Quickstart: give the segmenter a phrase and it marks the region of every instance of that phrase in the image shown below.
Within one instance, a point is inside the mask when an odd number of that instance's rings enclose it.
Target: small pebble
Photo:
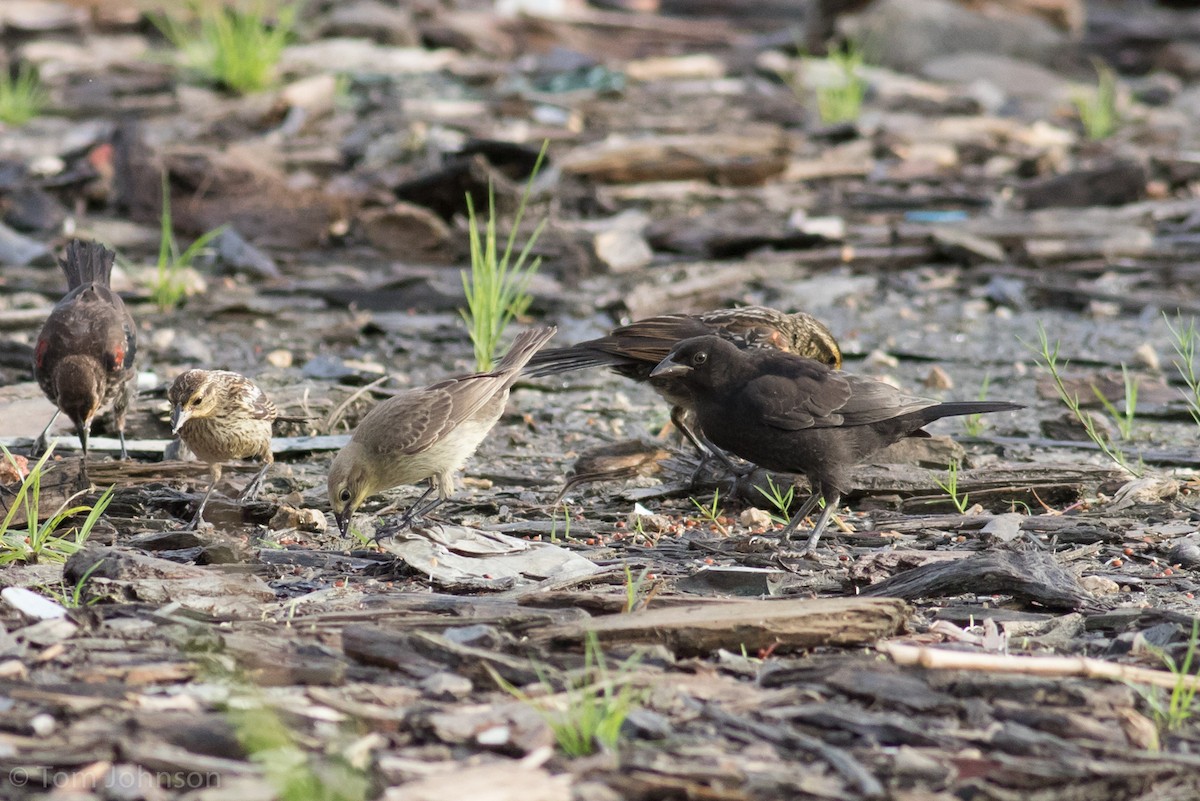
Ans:
[[[751,507],[744,510],[739,516],[738,521],[741,525],[752,528],[767,528],[772,524],[771,514],[764,510],[755,507]]]
[[[1079,581],[1082,587],[1094,595],[1100,596],[1117,594],[1120,590],[1120,586],[1115,582],[1105,577],[1099,576],[1085,576]]]
[[[285,369],[291,367],[294,362],[294,357],[291,351],[284,349],[277,349],[269,352],[265,355],[266,361],[273,366],[280,369]]]
[[[895,357],[879,349],[874,349],[863,360],[864,367],[881,368],[894,368],[898,366],[899,360]]]
[[[1133,356],[1133,361],[1136,366],[1147,369],[1156,371],[1160,369],[1160,361],[1157,353],[1153,346],[1148,343],[1143,343],[1135,349]]]
[[[949,375],[942,367],[935,365],[931,369],[923,381],[924,386],[930,389],[947,390],[952,389],[954,385],[953,381]]]

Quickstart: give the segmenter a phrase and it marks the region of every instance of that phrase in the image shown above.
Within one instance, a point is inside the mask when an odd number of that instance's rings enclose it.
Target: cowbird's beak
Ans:
[[[172,434],[177,434],[182,425],[190,418],[190,413],[185,410],[180,406],[175,406],[172,410],[171,418]]]
[[[662,378],[681,377],[691,372],[692,368],[688,365],[673,361],[669,355],[668,357],[658,364],[650,374],[649,378]]]
[[[340,512],[334,512],[334,517],[342,536],[344,537],[348,536],[349,530],[349,526],[352,513],[348,507]]]

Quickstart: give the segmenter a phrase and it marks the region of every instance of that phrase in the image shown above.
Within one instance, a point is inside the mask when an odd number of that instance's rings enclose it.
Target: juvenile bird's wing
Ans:
[[[774,427],[785,430],[868,425],[936,405],[934,401],[907,395],[884,383],[834,371],[824,372],[803,371],[790,375],[770,374],[758,377],[748,382],[739,394],[748,412]]]
[[[356,436],[368,447],[382,454],[396,455],[415,454],[426,450],[464,421],[470,418],[505,388],[505,378],[489,373],[452,378],[427,387],[408,391],[383,401],[364,418],[356,431]]]
[[[246,415],[254,419],[275,420],[278,416],[277,408],[264,391],[248,378],[237,373],[220,371],[221,376],[225,379],[224,390],[227,402],[237,404]]]

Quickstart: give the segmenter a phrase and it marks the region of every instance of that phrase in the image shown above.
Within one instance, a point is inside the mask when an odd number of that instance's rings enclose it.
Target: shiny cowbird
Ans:
[[[680,341],[699,336],[716,335],[741,348],[781,351],[816,360],[835,368],[841,367],[842,356],[838,343],[827,327],[814,317],[804,312],[786,313],[764,306],[746,306],[737,308],[714,310],[697,314],[675,314],[650,317],[616,328],[608,335],[566,347],[543,350],[532,358],[526,373],[533,376],[542,376],[594,367],[610,367],[619,374],[639,382],[650,381],[652,387],[672,405],[671,420],[701,454],[710,451],[723,458],[697,435],[691,413],[693,404],[687,383],[661,375],[651,378],[652,371]]]
[[[909,395],[883,382],[835,370],[814,360],[772,350],[743,350],[719,337],[707,336],[681,341],[653,371],[652,377],[667,377],[688,387],[701,430],[713,443],[761,467],[782,472],[807,474],[813,494],[781,532],[785,541],[822,498],[826,503],[814,526],[805,551],[811,553],[843,494],[850,489],[850,467],[877,451],[906,437],[929,437],[922,427],[940,418],[1021,409],[1021,405],[1005,402],[941,402]]]

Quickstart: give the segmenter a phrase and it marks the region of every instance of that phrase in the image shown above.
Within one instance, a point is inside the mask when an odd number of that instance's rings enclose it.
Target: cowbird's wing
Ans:
[[[789,375],[775,373],[759,376],[746,383],[739,393],[744,410],[770,426],[784,430],[867,425],[896,417],[934,405],[935,401],[909,396],[884,383],[835,371],[800,370]]]

